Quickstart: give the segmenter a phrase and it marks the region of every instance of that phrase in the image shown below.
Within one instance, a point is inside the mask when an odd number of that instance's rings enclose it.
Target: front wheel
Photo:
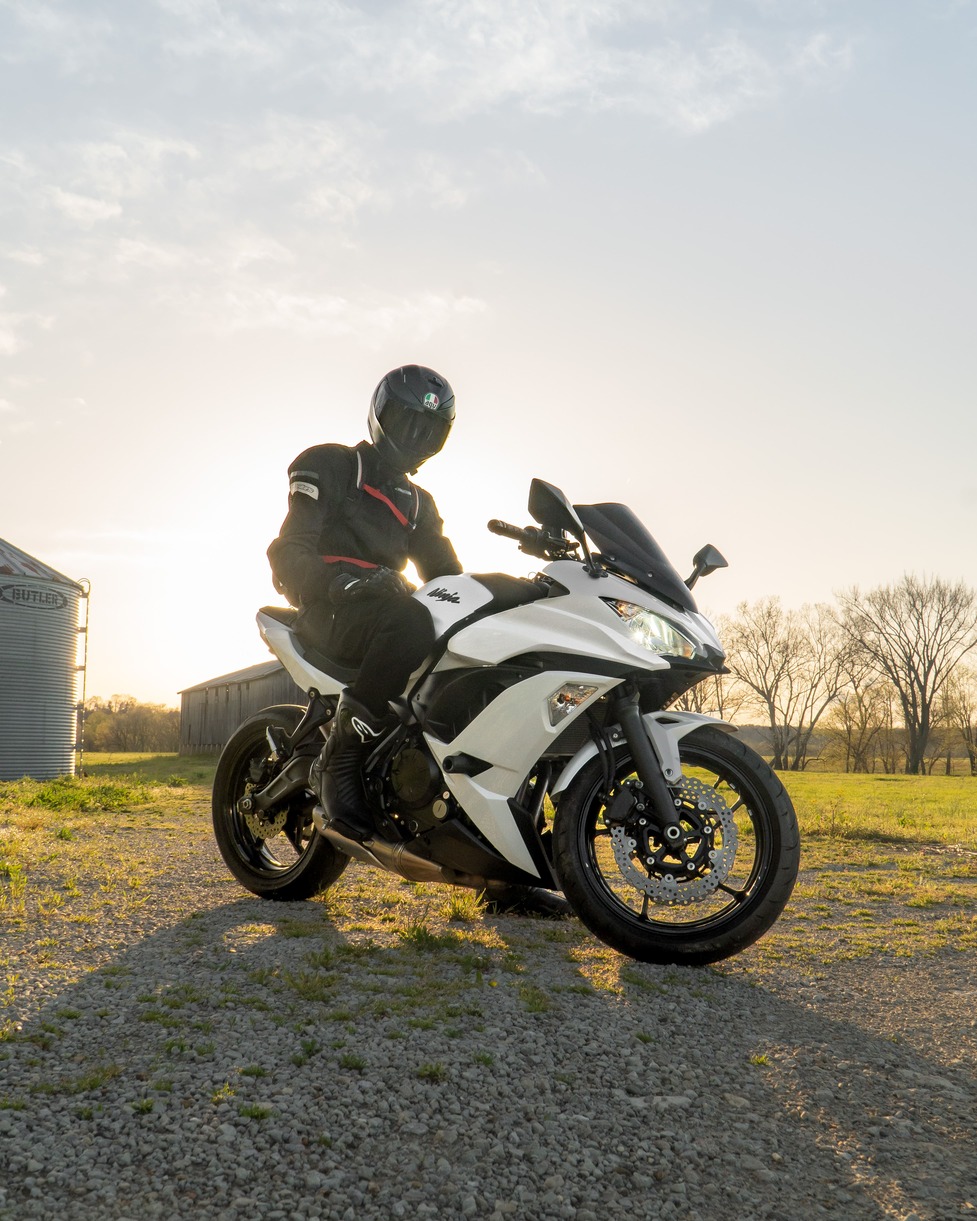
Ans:
[[[213,786],[212,811],[215,836],[221,855],[233,875],[248,890],[264,898],[283,900],[305,900],[329,887],[340,875],[350,860],[315,831],[312,816],[315,799],[309,790],[300,790],[262,815],[255,811],[241,812],[241,799],[266,785],[280,768],[272,751],[267,731],[292,733],[304,712],[297,706],[274,706],[254,714],[235,731],[220,756]]]
[[[701,727],[680,740],[683,779],[673,790],[683,837],[678,844],[664,844],[645,815],[641,786],[627,751],[616,753],[611,793],[605,793],[606,777],[599,757],[582,768],[560,800],[553,828],[555,864],[567,898],[582,921],[600,939],[627,956],[646,962],[700,965],[724,959],[746,948],[770,928],[788,901],[797,875],[800,849],[796,816],[788,794],[774,772],[759,756],[727,733],[712,727]]]

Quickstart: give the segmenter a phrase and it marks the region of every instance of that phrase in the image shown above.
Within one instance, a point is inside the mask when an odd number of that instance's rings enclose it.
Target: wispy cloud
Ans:
[[[480,314],[486,310],[486,304],[477,298],[429,292],[407,296],[373,294],[353,295],[293,292],[265,283],[233,286],[219,297],[206,293],[192,293],[182,298],[182,308],[194,310],[211,328],[229,332],[276,329],[298,334],[316,334],[332,337],[357,336],[367,342],[380,343],[393,334],[412,340],[427,339],[454,318]]]
[[[798,0],[777,21],[760,19],[761,0],[407,0],[379,5],[336,0],[158,0],[137,7],[114,3],[89,20],[71,0],[0,0],[8,63],[36,61],[51,75],[98,73],[108,101],[101,112],[66,114],[63,124],[35,128],[14,147],[0,148],[10,274],[20,271],[18,310],[0,314],[0,356],[18,354],[39,318],[28,311],[58,281],[95,299],[99,287],[115,309],[129,284],[142,302],[173,308],[213,330],[282,329],[322,335],[385,335],[397,327],[419,337],[487,308],[483,302],[436,283],[418,300],[364,274],[351,251],[389,247],[401,217],[467,209],[487,193],[546,187],[541,170],[493,127],[490,148],[479,147],[479,118],[488,112],[519,111],[554,117],[583,111],[647,116],[651,125],[687,134],[706,131],[796,89],[836,79],[852,68],[851,43],[828,24],[824,5]],[[156,93],[164,100],[152,113],[130,114],[119,103]],[[458,131],[476,133],[470,144],[457,141]]]
[[[852,43],[841,27],[845,6],[808,0],[772,5],[769,0],[513,0],[413,0],[381,5],[328,0],[164,0],[115,13],[115,24],[82,18],[67,1],[32,6],[25,0],[3,0],[22,28],[23,54],[56,56],[65,71],[84,71],[98,45],[107,64],[121,65],[121,57],[137,54],[163,90],[180,90],[190,72],[198,90],[202,65],[250,78],[264,105],[287,109],[290,100],[330,97],[352,110],[365,98],[382,99],[396,111],[439,123],[509,106],[544,114],[622,109],[647,114],[668,126],[691,132],[728,120],[751,106],[773,99],[797,83],[828,80],[850,65]],[[65,43],[84,48],[66,57]]]
[[[696,1],[680,5],[662,0],[486,0],[414,0],[382,8],[315,0],[239,4],[231,13],[195,0],[167,0],[165,7],[184,27],[183,41],[176,33],[170,47],[176,54],[207,54],[243,60],[285,60],[298,65],[296,81],[313,77],[324,90],[348,97],[387,96],[399,109],[432,120],[457,119],[509,105],[546,114],[580,110],[630,110],[653,115],[666,125],[694,131],[729,119],[745,108],[775,97],[799,78],[830,77],[851,65],[849,38],[824,26],[823,6],[797,5],[785,16],[782,4],[777,34],[757,27],[755,4]]]
[[[50,187],[46,195],[54,207],[70,220],[84,227],[88,227],[121,214],[121,205],[115,200],[98,198],[63,189],[59,187]]]

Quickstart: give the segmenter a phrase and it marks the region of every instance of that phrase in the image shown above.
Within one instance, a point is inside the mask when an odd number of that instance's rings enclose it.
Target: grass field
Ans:
[[[802,832],[802,869],[793,898],[779,924],[749,954],[770,963],[793,959],[809,966],[872,954],[916,955],[977,949],[977,779],[965,778],[811,774],[783,775],[797,809]],[[80,933],[126,921],[146,900],[150,881],[179,872],[183,861],[211,846],[209,795],[215,759],[169,755],[87,755],[85,776],[46,782],[25,780],[0,784],[0,927],[27,932],[35,954],[48,955],[54,967]],[[397,879],[359,868],[347,872],[327,902],[369,927],[361,912],[373,912],[388,931],[393,920],[406,944],[455,948],[465,924],[479,919],[472,894],[443,887],[406,886]],[[568,938],[585,974],[622,976],[628,967],[576,926],[555,926],[545,934]],[[13,958],[0,935],[0,964],[12,984]]]

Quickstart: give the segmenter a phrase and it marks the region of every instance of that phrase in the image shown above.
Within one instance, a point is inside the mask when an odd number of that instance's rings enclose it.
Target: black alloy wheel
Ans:
[[[614,786],[609,800],[604,800],[605,775],[599,758],[591,760],[571,782],[560,800],[554,825],[555,862],[564,891],[581,920],[603,941],[632,958],[657,963],[708,964],[742,951],[771,927],[788,901],[798,871],[800,844],[795,812],[785,788],[766,762],[730,734],[710,726],[695,730],[680,741],[683,780],[674,792],[682,836],[676,844],[665,844],[641,804],[643,794],[626,747],[615,755]],[[619,792],[630,790],[627,801],[614,803]]]
[[[219,850],[230,871],[244,887],[260,897],[281,900],[309,899],[334,883],[350,860],[316,832],[311,815],[317,797],[304,788],[264,813],[247,809],[246,797],[268,784],[282,767],[275,758],[267,735],[293,732],[304,711],[297,706],[277,706],[255,713],[236,730],[222,752],[215,776],[212,803],[213,826]]]

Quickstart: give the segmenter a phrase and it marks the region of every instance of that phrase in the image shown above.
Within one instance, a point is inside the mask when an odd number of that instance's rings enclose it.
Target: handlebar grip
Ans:
[[[509,538],[517,541],[521,541],[525,538],[526,533],[523,529],[509,524],[498,519],[492,519],[487,524],[488,530],[494,534]]]

